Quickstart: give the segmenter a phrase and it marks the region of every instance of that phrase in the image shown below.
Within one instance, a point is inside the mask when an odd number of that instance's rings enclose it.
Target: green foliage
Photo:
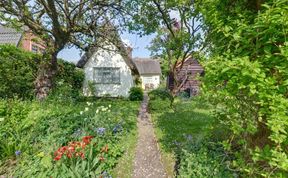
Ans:
[[[175,101],[175,110],[169,109],[169,100],[162,100],[158,98],[154,100],[150,100],[149,108],[153,108],[153,110],[150,109],[154,123],[156,127],[156,135],[158,138],[163,153],[163,160],[168,160],[164,163],[168,169],[175,168],[179,177],[231,177],[231,171],[228,171],[226,167],[229,160],[229,156],[224,151],[221,145],[217,144],[214,132],[211,128],[216,125],[214,119],[211,115],[209,105],[201,99],[195,98],[195,100],[189,100],[185,102],[178,100]],[[175,162],[177,165],[171,166],[168,162]],[[210,135],[214,135],[212,140]],[[171,160],[171,157],[175,159]],[[221,130],[222,128],[217,128]],[[166,108],[162,106],[166,106]]]
[[[37,71],[37,61],[38,56],[29,52],[26,52],[13,46],[5,45],[1,45],[0,48],[0,93],[1,98],[9,98],[16,97],[25,98],[29,98],[33,97],[34,82]]]
[[[167,100],[163,100],[159,98],[154,98],[156,99],[149,100],[148,107],[150,112],[161,112],[161,111],[169,109],[170,111],[171,107],[171,103],[170,101],[166,99]]]
[[[189,95],[191,94],[185,91],[182,91],[178,93],[178,97],[180,97],[182,99],[188,99],[191,97]]]
[[[0,132],[1,138],[3,138],[0,143],[0,150],[1,154],[0,155],[0,159],[2,158],[14,156],[16,151],[19,150],[26,151],[29,147],[27,142],[28,137],[22,138],[24,139],[21,138],[22,134],[28,134],[31,122],[32,121],[24,120],[27,118],[29,111],[32,107],[31,102],[26,101],[28,102],[17,100],[0,100],[2,111],[2,116],[3,120],[1,123]],[[16,125],[17,127],[14,126]]]
[[[120,100],[95,102],[78,102],[72,101],[60,102],[53,100],[47,100],[41,103],[34,101],[8,100],[0,100],[0,118],[5,118],[1,121],[0,128],[0,137],[5,139],[0,140],[0,175],[27,177],[67,177],[92,175],[92,171],[97,177],[107,172],[108,177],[117,163],[124,150],[122,148],[125,142],[125,138],[130,135],[131,131],[135,132],[136,126],[136,116],[139,104],[138,102],[124,101]],[[93,143],[85,148],[85,159],[80,159],[71,160],[65,159],[58,161],[53,160],[55,156],[54,153],[58,148],[68,144],[70,142],[76,141],[87,135],[94,136]],[[107,144],[108,150],[103,151]],[[102,161],[99,162],[100,157]]]
[[[40,64],[39,60],[42,56],[29,52],[27,52],[13,46],[7,45],[0,45],[0,84],[1,82],[0,91],[0,98],[12,98],[16,97],[24,99],[27,98],[33,98],[34,94],[34,84]],[[77,69],[75,65],[71,63],[62,60],[58,60],[58,72],[54,83],[55,83],[53,94],[59,96],[58,99],[65,98],[61,96],[71,97],[75,97],[79,96],[79,92],[82,86],[82,83],[84,79],[84,74],[81,69]]]
[[[168,90],[164,88],[160,88],[153,90],[148,93],[149,97],[149,104],[148,106],[150,111],[155,111],[160,110],[158,111],[164,110],[168,108],[170,109],[172,104],[174,100],[174,98]]]
[[[132,101],[139,101],[143,100],[143,97],[144,93],[142,88],[140,87],[131,87],[129,93],[129,99]]]
[[[182,150],[181,162],[179,166],[179,177],[202,178],[209,178],[213,177],[213,178],[236,177],[228,169],[226,163],[228,157],[225,153],[220,145],[214,144],[208,141],[201,143],[197,143],[197,141],[191,141],[187,147]]]
[[[150,100],[154,100],[158,98],[162,99],[163,100],[167,99],[171,101],[172,99],[173,101],[173,96],[171,94],[167,89],[163,88],[160,88],[150,91],[148,95],[149,95],[150,99]]]
[[[58,60],[58,72],[55,80],[55,86],[52,91],[52,92],[49,97],[50,99],[54,99],[59,101],[72,100],[78,99],[80,96],[81,90],[83,83],[85,77],[82,69],[78,69],[75,65],[66,61],[60,60]]]
[[[80,90],[82,87],[85,76],[84,77],[84,72],[80,69],[76,68],[76,66],[72,63],[63,60],[59,60],[58,58],[58,66],[57,81],[62,80],[63,80],[64,83],[68,83],[73,87],[71,88],[75,88],[75,90]]]
[[[161,67],[163,76],[167,76],[171,72],[175,73],[175,66],[190,56],[194,54],[195,49],[200,48],[202,39],[202,34],[199,32],[202,26],[198,23],[202,21],[202,15],[195,6],[194,1],[186,0],[161,1],[149,0],[131,0],[127,2],[127,7],[132,15],[132,19],[129,23],[129,30],[137,33],[141,35],[148,35],[154,33],[155,35],[149,47],[152,56],[158,57],[161,61]],[[171,15],[171,12],[177,14],[177,18]]]
[[[288,106],[287,91],[288,65],[287,61],[288,55],[288,43],[287,39],[288,21],[288,0],[275,0],[265,1],[261,8],[257,8],[253,1],[216,1],[206,0],[202,5],[202,9],[205,19],[205,23],[211,30],[209,37],[211,41],[211,55],[205,65],[205,87],[206,91],[210,96],[210,100],[215,106],[215,114],[219,120],[225,127],[230,128],[231,133],[229,141],[224,142],[225,147],[230,151],[235,153],[237,160],[233,165],[245,175],[269,177],[285,177],[288,173],[288,152],[287,147],[288,139],[287,135],[288,129],[288,115],[287,110]]]
[[[92,81],[88,81],[88,87],[90,95],[89,93],[90,96],[95,96],[96,92],[97,92],[95,83]]]

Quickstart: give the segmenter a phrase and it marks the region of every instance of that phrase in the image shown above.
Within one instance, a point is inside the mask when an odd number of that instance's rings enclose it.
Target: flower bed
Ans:
[[[0,103],[0,116],[1,120],[0,131],[0,137],[5,139],[0,139],[0,175],[23,177],[99,177],[110,177],[114,168],[124,152],[125,138],[135,132],[136,128],[136,118],[138,110],[139,102],[135,102],[119,100],[90,102],[59,103],[54,101],[48,101],[43,103],[14,100],[8,101],[3,99]]]

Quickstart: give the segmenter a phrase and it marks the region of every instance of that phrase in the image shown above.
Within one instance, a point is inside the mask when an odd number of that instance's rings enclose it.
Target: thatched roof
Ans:
[[[161,70],[159,61],[148,58],[136,58],[134,59],[133,60],[133,61],[135,64],[138,71],[140,75],[155,74],[159,74],[159,75],[161,74]]]
[[[118,35],[117,29],[110,23],[106,23],[108,24],[105,24],[106,35],[104,39],[102,40],[106,42],[106,44],[110,44],[115,46],[117,50],[121,55],[126,63],[132,71],[133,74],[139,74],[137,70],[135,65],[132,60],[132,48],[128,46],[125,45],[121,39],[119,33]],[[93,55],[95,53],[99,50],[101,49],[106,50],[103,48],[100,47],[102,46],[97,46],[96,44],[96,47],[92,47],[89,51],[85,52],[85,53],[78,62],[76,67],[83,68],[84,66]]]

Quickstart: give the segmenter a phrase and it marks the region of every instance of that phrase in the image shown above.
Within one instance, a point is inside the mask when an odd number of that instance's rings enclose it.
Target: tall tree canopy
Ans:
[[[154,55],[163,59],[168,69],[167,73],[174,79],[175,86],[172,90],[174,94],[177,93],[184,81],[180,83],[175,74],[177,65],[182,65],[185,59],[191,56],[201,48],[202,42],[202,37],[201,32],[202,26],[201,22],[202,18],[194,1],[188,0],[174,0],[170,1],[152,0],[133,0],[128,8],[135,9],[134,13],[132,10],[133,20],[130,30],[138,32],[141,35],[151,34],[156,32],[156,36],[153,40],[150,49]]]
[[[103,39],[107,38],[107,29],[102,29],[106,27],[105,22],[112,21],[116,19],[119,19],[124,12],[121,1],[115,0],[20,0],[0,0],[0,20],[6,25],[19,28],[23,26],[27,27],[44,42],[47,47],[43,56],[43,64],[38,72],[38,76],[35,82],[37,98],[42,99],[46,97],[53,84],[53,79],[57,70],[57,55],[61,50],[69,45],[75,45],[82,49],[87,50],[92,46],[98,45],[101,46]]]

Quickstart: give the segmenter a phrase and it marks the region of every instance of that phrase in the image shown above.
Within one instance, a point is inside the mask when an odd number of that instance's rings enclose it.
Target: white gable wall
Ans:
[[[160,75],[155,75],[157,74],[151,75],[145,74],[147,75],[142,74],[140,77],[142,82],[142,88],[145,89],[145,85],[148,84],[152,84],[154,85],[154,89],[158,88],[160,83]]]
[[[131,70],[126,63],[121,55],[118,53],[113,52],[104,50],[100,50],[96,52],[95,52],[85,65],[84,67],[85,75],[85,79],[84,83],[83,90],[85,96],[91,96],[91,93],[88,86],[88,81],[93,81],[93,68],[96,67],[119,67],[120,69],[120,84],[94,84],[96,91],[95,96],[103,96],[108,94],[109,95],[113,97],[122,96],[126,97],[129,96],[129,92],[130,88],[134,86],[133,78],[131,72]]]

